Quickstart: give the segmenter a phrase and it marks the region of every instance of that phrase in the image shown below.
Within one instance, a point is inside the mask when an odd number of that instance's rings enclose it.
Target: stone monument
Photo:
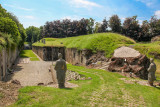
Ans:
[[[59,52],[58,57],[59,58],[56,62],[54,70],[55,68],[56,71],[57,79],[59,87],[60,88],[65,88],[65,77],[67,68],[66,63],[67,62],[63,59],[62,58],[62,54],[60,53]]]
[[[150,58],[150,65],[148,69],[148,81],[149,85],[153,86],[153,83],[155,79],[156,65],[153,60],[154,59]]]

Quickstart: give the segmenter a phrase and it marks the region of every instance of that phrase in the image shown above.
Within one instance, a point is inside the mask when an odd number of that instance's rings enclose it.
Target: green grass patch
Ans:
[[[155,53],[160,54],[160,41],[157,42],[149,43],[136,43],[134,47],[136,50],[141,51],[139,52],[148,56],[146,57],[150,57],[154,58],[154,54],[153,56],[154,53],[157,54]]]
[[[111,57],[111,55],[114,51],[117,48],[126,44],[133,44],[136,42],[131,39],[126,37],[119,34],[113,33],[99,33],[95,34],[85,35],[75,37],[61,38],[58,39],[54,38],[45,38],[46,42],[46,44],[44,44],[41,42],[37,42],[31,45],[36,46],[55,46],[62,47],[64,46],[68,48],[76,48],[80,50],[83,49],[88,49],[93,51],[94,52],[101,51],[105,51],[107,57]]]
[[[24,42],[24,44],[30,44],[30,42]]]
[[[20,57],[23,58],[30,58],[31,61],[39,61],[39,57],[38,59],[37,57],[33,52],[32,50],[22,50],[20,53]]]
[[[109,72],[102,70],[92,69],[88,69],[84,67],[77,66],[67,65],[68,69],[74,71],[92,78],[91,80],[84,80],[72,81],[72,83],[76,84],[80,87],[65,89],[58,89],[49,87],[39,86],[31,86],[25,87],[19,90],[19,92],[18,101],[13,105],[11,106],[21,106],[19,107],[28,106],[42,106],[54,107],[52,106],[59,107],[72,107],[70,106],[77,107],[86,107],[95,106],[99,107],[104,106],[131,106],[129,105],[136,106],[141,106],[156,107],[160,106],[160,88],[156,88],[152,87],[144,86],[137,84],[128,84],[126,83],[122,80],[119,78],[126,78],[116,73]]]
[[[30,58],[31,61],[39,61],[39,58],[37,58],[33,57],[35,58]]]
[[[1,92],[0,95],[0,99],[4,97],[4,96]]]

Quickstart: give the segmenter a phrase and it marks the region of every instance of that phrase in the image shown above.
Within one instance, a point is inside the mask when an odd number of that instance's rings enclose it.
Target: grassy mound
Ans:
[[[93,51],[93,52],[100,51],[104,51],[106,52],[106,56],[109,57],[110,57],[112,53],[113,53],[115,49],[121,46],[128,44],[134,44],[135,42],[131,39],[126,37],[119,34],[111,33],[96,33],[98,34],[94,34],[79,36],[75,37],[63,38],[58,39],[52,38],[45,38],[46,42],[46,44],[44,44],[41,42],[34,43],[33,46],[60,46],[58,47],[64,46],[68,48],[86,49],[89,49]]]
[[[151,87],[139,85],[137,82],[130,84],[131,83],[126,83],[120,78],[127,78],[115,73],[109,72],[103,71],[105,70],[89,69],[83,67],[68,65],[67,64],[68,69],[74,71],[92,78],[91,80],[84,80],[72,81],[72,83],[78,84],[79,87],[74,88],[58,89],[49,87],[39,86],[31,86],[25,87],[19,90],[20,94],[18,100],[13,106],[14,107],[19,106],[17,107],[31,106],[35,107],[42,106],[42,107],[47,105],[49,107],[65,107],[63,106],[70,107],[100,107],[105,106],[103,107],[124,106],[133,106],[152,107],[156,107],[160,106],[160,88]]]
[[[156,54],[160,54],[160,41],[156,41],[158,42],[148,43],[136,43],[134,47],[135,49],[139,51],[143,54],[147,55],[147,57],[151,57],[156,58],[155,56]]]

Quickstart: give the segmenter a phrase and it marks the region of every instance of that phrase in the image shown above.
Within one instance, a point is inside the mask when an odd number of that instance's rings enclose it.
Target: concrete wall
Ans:
[[[85,66],[87,61],[90,57],[92,54],[93,53],[89,50],[79,50],[75,48],[71,48],[59,47],[43,47],[33,46],[32,48],[33,52],[35,52],[42,60],[47,61],[52,61],[52,57],[53,57],[53,61],[57,60],[58,58],[58,53],[62,53],[64,59],[68,62],[75,65],[83,65]]]
[[[42,60],[47,61],[52,61],[53,60],[54,61],[58,59],[58,53],[62,53],[63,57],[64,60],[65,58],[65,47],[43,47],[33,46],[32,48],[33,52],[35,52]]]
[[[75,48],[67,48],[66,51],[66,61],[74,65],[81,65],[86,66],[87,64],[87,60],[91,57],[92,53],[92,51],[88,50],[79,50]]]
[[[0,64],[0,81],[5,79],[5,78],[7,74],[7,69],[11,67],[12,67],[12,66],[17,58],[19,54],[19,53],[18,49],[10,50],[12,49],[6,49],[8,50],[4,49],[0,52],[0,61],[1,59]]]

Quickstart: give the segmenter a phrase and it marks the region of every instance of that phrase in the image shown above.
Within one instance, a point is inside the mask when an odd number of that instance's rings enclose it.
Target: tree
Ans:
[[[39,37],[38,40],[42,39],[43,37],[43,26],[40,26],[39,30],[40,29]]]
[[[36,27],[32,26],[28,26],[30,27],[26,28],[27,40],[27,42],[31,42],[32,43],[37,42],[39,37],[40,31],[40,29]]]
[[[0,3],[0,17],[8,17],[9,14],[7,12],[1,5]]]
[[[150,26],[148,21],[146,20],[142,22],[141,28],[141,32],[139,34],[139,40],[137,41],[150,41],[152,36],[151,35],[150,30]]]
[[[13,20],[16,24],[20,33],[22,40],[22,45],[26,40],[27,36],[25,30],[23,26],[19,21],[17,17],[13,14],[12,13],[8,13],[8,17]]]
[[[111,15],[109,22],[109,26],[113,32],[115,32],[120,33],[121,31],[121,21],[119,17],[117,16],[119,15],[113,15],[112,17]]]
[[[25,30],[23,26],[19,21],[17,17],[13,14],[8,12],[0,5],[0,29],[1,29],[0,31],[3,32],[8,33],[6,34],[10,34],[12,35],[8,37],[14,38],[13,39],[15,44],[16,43],[20,49],[23,45],[26,39],[26,34]]]
[[[93,32],[94,21],[95,20],[91,18],[89,19],[88,20],[88,27],[87,25],[88,29],[88,34],[92,34]]]
[[[98,33],[99,31],[99,29],[101,25],[100,23],[96,22],[94,30],[94,33]]]
[[[132,17],[126,18],[123,24],[123,34],[124,34],[129,37],[135,39],[133,40],[138,40],[139,38],[140,29],[140,25],[139,24],[137,19],[136,21],[137,17],[138,16],[134,16]]]
[[[18,44],[21,39],[19,31],[17,26],[15,22],[13,21],[11,20],[13,19],[7,18],[9,17],[5,18],[1,17],[0,20],[0,32],[2,32],[7,33],[12,35],[10,36],[14,39],[14,43],[15,42]]]
[[[160,35],[160,19],[156,19],[158,18],[156,16],[152,16],[150,22],[150,28],[152,36],[153,37],[159,35]]]
[[[100,28],[100,32],[107,32],[108,25],[108,21],[105,19],[107,18],[105,18],[102,23],[101,27]]]
[[[43,37],[52,37],[57,38],[70,37],[74,36],[87,34],[88,30],[89,29],[87,29],[89,25],[87,24],[89,23],[88,19],[84,19],[84,18],[78,21],[76,20],[72,21],[68,19],[62,20],[63,21],[58,20],[50,22],[46,22],[45,26],[44,24],[42,35],[43,33]],[[91,30],[92,25],[91,23],[90,28]]]

